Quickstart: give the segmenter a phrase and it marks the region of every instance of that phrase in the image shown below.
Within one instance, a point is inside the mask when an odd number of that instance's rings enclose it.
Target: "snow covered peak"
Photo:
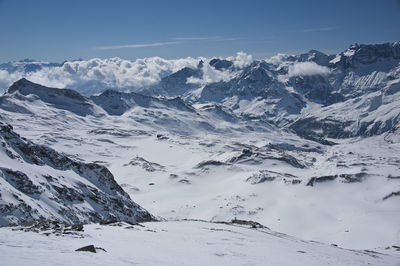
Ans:
[[[327,66],[332,58],[332,56],[327,55],[319,51],[315,50],[311,50],[307,53],[305,53],[298,56],[298,61],[301,62],[314,62],[319,65],[323,66]]]
[[[60,89],[47,87],[30,81],[25,78],[21,78],[21,79],[13,83],[9,88],[7,92],[9,94],[13,93],[18,92],[25,96],[30,94],[34,94],[38,96],[50,97],[54,97],[59,96],[77,100],[81,101],[85,101],[87,99],[81,95],[77,92],[73,90],[67,89]]]
[[[113,115],[121,115],[130,109],[135,107],[150,108],[152,107],[157,108],[168,108],[185,111],[193,112],[193,108],[186,104],[181,98],[177,97],[172,98],[149,96],[136,93],[126,93],[112,90],[108,90],[97,96],[91,96],[90,99],[97,105],[103,108],[108,114]]]
[[[337,59],[333,61],[334,65],[341,65],[346,68],[353,67],[359,65],[365,65],[374,63],[378,61],[394,59],[396,60],[400,59],[400,42],[392,42],[394,43],[372,44],[353,44],[345,51],[337,55]]]
[[[15,105],[15,99],[27,98],[26,100],[30,99],[30,101],[35,100],[39,100],[56,108],[70,111],[81,116],[92,115],[102,115],[89,99],[75,91],[70,89],[60,89],[43,86],[32,82],[24,78],[22,78],[11,85],[10,87],[4,96],[4,101],[8,101],[8,106]]]
[[[253,61],[252,57],[240,52],[236,58],[193,59],[173,62],[155,58],[134,61],[151,74],[153,62],[158,66],[153,70],[158,73],[152,84],[135,90],[141,94],[130,92],[132,87],[124,87],[124,93],[109,90],[97,96],[85,97],[74,91],[66,89],[56,89],[42,86],[23,79],[15,82],[1,100],[0,107],[7,110],[21,110],[25,112],[29,106],[25,103],[17,104],[12,98],[25,97],[29,100],[35,99],[60,109],[71,111],[82,116],[95,114],[100,115],[122,115],[135,107],[144,108],[167,109],[193,112],[192,104],[216,103],[232,111],[235,115],[247,119],[265,119],[277,125],[285,124],[289,126],[304,115],[317,116],[315,109],[331,106],[336,114],[342,114],[334,123],[348,123],[354,127],[348,127],[344,133],[337,136],[352,136],[364,133],[359,117],[349,118],[348,112],[343,113],[343,105],[351,106],[350,101],[362,101],[373,97],[370,110],[375,110],[396,100],[400,81],[400,42],[369,45],[355,44],[335,57],[315,50],[299,55],[281,55],[272,59],[263,61]],[[102,72],[110,66],[127,69],[135,68],[134,64],[118,58],[105,60],[98,59],[65,63],[62,67],[71,67],[71,73],[80,73],[83,68],[93,72],[93,77],[85,80],[90,83],[99,91],[107,89],[107,86],[102,86],[107,79]],[[382,128],[378,131],[372,130],[367,132],[385,132],[390,129],[390,123],[396,120],[392,116],[378,125],[377,119],[368,120],[368,126]],[[364,114],[364,121],[373,111],[365,113],[361,107],[358,111]],[[371,93],[383,94],[381,96],[367,96]],[[179,97],[174,99],[160,97]],[[237,64],[238,60],[244,64]]]

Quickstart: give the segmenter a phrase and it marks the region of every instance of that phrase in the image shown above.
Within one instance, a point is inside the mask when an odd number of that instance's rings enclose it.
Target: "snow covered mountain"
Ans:
[[[286,55],[280,54],[266,60],[252,61],[250,57],[242,53],[229,58],[164,60],[160,58],[151,58],[132,62],[120,59],[101,60],[97,59],[66,62],[59,64],[35,62],[28,60],[0,65],[0,82],[6,83],[21,76],[58,87],[70,87],[86,94],[112,89],[123,91],[135,91],[141,94],[179,97],[189,104],[218,104],[240,117],[264,120],[281,127],[289,128],[301,135],[316,140],[327,137],[339,138],[357,136],[369,136],[383,133],[388,131],[397,124],[399,120],[396,102],[400,86],[399,48],[400,42],[381,44],[365,45],[353,44],[347,50],[336,55],[327,55],[315,50],[299,55]],[[121,114],[121,105],[116,113]]]
[[[377,45],[352,45],[349,49],[333,58],[316,51],[311,52],[297,56],[282,56],[268,60],[252,63],[228,81],[224,81],[208,84],[192,93],[187,99],[193,102],[216,102],[232,110],[235,114],[247,117],[264,119],[277,125],[291,128],[303,136],[328,137],[338,138],[343,137],[376,135],[386,132],[399,122],[399,115],[400,110],[396,102],[399,98],[400,78],[400,60],[399,56],[400,42]]]

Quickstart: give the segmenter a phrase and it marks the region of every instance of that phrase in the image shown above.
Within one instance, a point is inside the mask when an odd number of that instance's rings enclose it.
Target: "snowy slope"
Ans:
[[[46,144],[75,158],[79,158],[107,166],[127,193],[152,214],[168,219],[179,219],[230,220],[236,217],[247,220],[255,220],[275,230],[306,239],[338,244],[345,247],[378,249],[399,244],[399,197],[395,194],[400,190],[398,177],[400,144],[396,139],[396,131],[378,136],[364,139],[327,139],[340,144],[334,146],[326,145],[302,138],[291,132],[257,119],[246,120],[225,107],[211,103],[189,105],[177,99],[144,96],[110,91],[88,100],[93,108],[99,111],[94,115],[83,116],[47,103],[31,94],[25,96],[15,91],[4,96],[15,105],[24,106],[29,113],[0,106],[0,115],[3,120],[14,125],[15,130],[24,136],[41,144]],[[110,113],[108,109],[115,105],[122,108],[121,114]]]
[[[362,251],[344,249],[316,242],[303,241],[265,228],[253,229],[241,226],[195,221],[170,222],[145,223],[141,225],[116,224],[111,226],[89,225],[84,225],[84,232],[77,235],[48,236],[31,232],[22,232],[17,229],[0,228],[2,262],[7,265],[23,265],[27,263],[31,265],[94,265],[228,265],[319,265],[398,265],[399,258],[394,255],[387,255],[368,250]],[[78,252],[74,250],[89,245],[97,246],[96,253],[84,252]]]

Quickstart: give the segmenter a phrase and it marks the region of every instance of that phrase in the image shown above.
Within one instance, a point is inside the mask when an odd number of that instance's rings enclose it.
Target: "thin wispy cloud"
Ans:
[[[222,38],[215,41],[234,41],[244,39],[242,38],[237,38],[234,37],[230,38]]]
[[[122,45],[104,46],[95,47],[96,50],[113,50],[118,49],[137,48],[155,47],[171,45],[180,44],[183,42],[179,41],[173,41],[171,42],[162,42],[148,43],[134,44]]]
[[[241,38],[228,37],[216,36],[211,36],[209,37],[179,37],[173,38],[174,40],[185,41],[208,41],[212,42],[217,41],[233,41],[243,39]]]
[[[198,41],[213,40],[219,39],[222,37],[215,36],[211,36],[213,37],[180,37],[172,38],[176,40],[187,41],[193,41],[200,40]]]
[[[241,38],[236,38],[224,37],[216,36],[212,36],[210,37],[177,37],[172,39],[176,41],[172,41],[165,42],[143,43],[134,44],[122,45],[100,46],[94,48],[94,49],[99,50],[108,50],[127,49],[131,48],[132,49],[136,48],[157,47],[171,45],[181,44],[189,42],[204,41],[208,42],[229,41],[233,41],[243,39]]]
[[[303,32],[317,32],[332,31],[338,29],[338,27],[322,27],[318,28],[314,28],[304,29]]]

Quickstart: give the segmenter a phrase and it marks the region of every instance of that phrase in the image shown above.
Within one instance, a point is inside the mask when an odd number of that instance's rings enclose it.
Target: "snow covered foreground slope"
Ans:
[[[71,236],[67,235],[57,236],[53,234],[26,232],[20,231],[16,228],[0,228],[0,251],[2,255],[2,264],[7,265],[95,265],[200,265],[301,265],[307,266],[334,265],[374,265],[397,266],[399,261],[397,257],[369,251],[353,251],[315,242],[307,242],[282,234],[271,231],[267,228],[253,229],[240,226],[194,221],[171,221],[167,222],[143,223],[142,225],[114,224],[108,226],[92,224],[84,226],[84,231]],[[84,252],[78,252],[74,250],[88,245],[94,245],[96,253]]]
[[[15,225],[38,220],[48,220],[64,222],[70,224],[74,224],[105,221],[117,221],[138,222],[149,221],[153,219],[151,215],[131,200],[129,196],[115,181],[112,174],[103,166],[93,163],[87,164],[73,160],[61,154],[46,146],[37,145],[21,137],[13,131],[11,126],[0,122],[0,193],[1,197],[0,204],[0,226]]]

